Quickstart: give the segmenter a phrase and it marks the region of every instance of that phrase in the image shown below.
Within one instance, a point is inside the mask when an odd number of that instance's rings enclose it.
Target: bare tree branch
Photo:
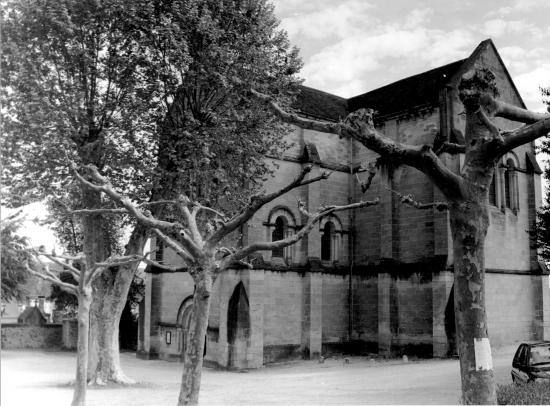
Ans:
[[[405,164],[415,168],[424,173],[446,196],[451,197],[462,196],[461,186],[464,179],[446,167],[433,151],[429,145],[413,146],[398,144],[387,138],[366,121],[363,120],[354,122],[359,131],[355,130],[351,133],[346,129],[350,136],[362,143],[366,147],[397,164]],[[347,120],[353,120],[353,116],[349,115]]]
[[[477,112],[477,115],[480,120],[485,126],[493,135],[494,139],[501,143],[504,141],[499,129],[498,128],[489,118],[485,112],[484,109],[480,107]]]
[[[368,177],[366,181],[361,181],[358,175],[358,172],[355,173],[356,177],[357,180],[360,185],[362,193],[364,194],[370,187],[372,183],[372,181],[377,172],[377,163],[373,163],[371,162],[366,165],[361,165],[361,169],[364,171],[368,171],[369,173]]]
[[[157,228],[153,228],[152,231],[168,246],[176,252],[176,254],[182,258],[187,264],[191,264],[195,262],[195,259],[175,241],[167,235],[165,234]]]
[[[442,154],[443,153],[448,153],[452,155],[454,155],[458,154],[465,153],[466,149],[465,145],[461,144],[454,143],[448,142],[443,142],[440,148],[435,152],[438,156]]]
[[[404,195],[397,191],[393,190],[389,188],[385,188],[389,191],[397,195],[400,199],[402,203],[418,209],[424,210],[427,209],[435,208],[439,211],[444,211],[449,209],[448,202],[435,202],[425,203],[419,202],[415,200],[413,194]]]
[[[321,132],[325,132],[339,134],[341,127],[341,123],[321,122],[323,121],[312,120],[304,118],[294,113],[288,113],[283,109],[269,96],[256,91],[252,88],[251,92],[255,97],[265,102],[283,122],[296,125],[302,128]]]
[[[78,180],[83,184],[96,191],[104,193],[117,203],[122,206],[142,224],[147,227],[160,229],[173,232],[174,233],[180,235],[180,240],[185,249],[195,258],[203,257],[203,253],[201,249],[188,234],[184,226],[177,222],[171,222],[160,220],[145,214],[138,208],[127,198],[122,196],[117,192],[113,188],[106,178],[100,175],[96,167],[92,165],[85,166],[90,172],[94,181],[99,184],[95,184],[84,179],[78,172],[75,164],[71,161],[71,167]]]
[[[110,208],[88,209],[77,209],[73,210],[69,209],[67,205],[63,203],[63,204],[67,209],[68,214],[81,215],[111,214],[129,214],[127,209],[123,208]],[[174,200],[158,200],[160,201],[147,202],[135,205],[136,208],[150,207],[150,206],[171,204],[175,205],[178,202]]]
[[[179,195],[177,202],[178,202],[177,207],[184,217],[190,231],[192,239],[197,246],[202,249],[203,245],[204,245],[202,237],[197,225],[196,220],[196,216],[192,214],[188,207],[191,203],[190,199],[184,195]]]
[[[106,260],[102,262],[96,262],[95,267],[109,268],[117,266],[121,266],[130,264],[136,262],[141,262],[144,257],[136,254],[131,254],[133,255],[111,257]]]
[[[57,276],[52,276],[51,271],[48,275],[41,272],[33,270],[26,262],[24,265],[26,270],[31,274],[40,278],[47,281],[51,282],[55,284],[64,290],[70,293],[77,295],[78,293],[78,289],[76,285],[68,284],[70,283],[62,282]]]
[[[291,183],[277,191],[269,194],[258,195],[252,196],[249,204],[237,215],[228,221],[223,223],[219,229],[215,231],[206,241],[208,248],[213,248],[227,235],[252,218],[253,216],[261,207],[292,190],[298,187],[310,184],[328,178],[331,174],[324,172],[319,176],[304,181],[305,176],[311,171],[312,167],[311,165],[307,165],[302,168],[300,173]]]
[[[216,210],[206,206],[200,204],[196,202],[193,203],[193,208],[191,214],[195,217],[199,211],[204,210],[202,211],[207,211],[212,213],[216,216],[221,217],[219,218],[223,221],[227,221],[228,220],[226,216],[222,213]]]
[[[255,91],[251,91],[255,96],[267,103],[283,121],[310,129],[322,132],[340,134],[351,137],[360,142],[369,149],[398,164],[403,163],[418,169],[428,176],[443,193],[449,197],[461,196],[463,179],[444,165],[433,151],[429,145],[419,146],[412,146],[396,143],[386,137],[375,129],[372,121],[373,109],[360,109],[350,114],[343,123],[336,124],[302,118],[294,114],[287,113],[274,101],[268,96]]]
[[[67,270],[74,277],[76,281],[79,281],[81,272],[80,270],[74,267],[70,264],[66,263],[62,261],[56,256],[55,256],[48,254],[35,251],[34,250],[34,254],[44,256],[53,262],[61,266]]]
[[[177,267],[163,264],[159,262],[150,259],[144,256],[143,261],[143,262],[149,265],[154,266],[157,268],[168,271],[173,272],[178,272],[182,269]]]
[[[483,94],[480,98],[480,103],[490,110],[494,116],[505,118],[510,120],[527,124],[533,124],[541,120],[549,118],[549,115],[545,113],[538,113],[527,110],[496,99],[492,96],[488,94]]]
[[[373,201],[362,201],[342,206],[331,206],[323,208],[316,213],[310,216],[306,224],[295,234],[284,239],[270,242],[259,242],[253,243],[224,258],[220,266],[220,270],[222,271],[231,265],[230,264],[241,260],[254,252],[262,250],[272,250],[278,248],[283,248],[293,244],[300,240],[311,231],[316,223],[320,221],[323,217],[339,211],[349,210],[376,205],[380,202],[378,198]]]
[[[97,209],[80,209],[68,211],[67,214],[74,215],[89,215],[106,214],[121,215],[125,215],[129,214],[127,209],[122,208],[101,208]]]
[[[504,142],[499,149],[497,147],[497,155],[501,156],[515,148],[533,141],[549,134],[550,132],[550,116],[546,114],[546,118],[527,126],[522,127],[505,135]]]

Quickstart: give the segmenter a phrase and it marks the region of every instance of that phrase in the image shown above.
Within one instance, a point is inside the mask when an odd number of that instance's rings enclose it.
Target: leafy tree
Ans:
[[[131,196],[146,196],[150,191],[140,186],[152,184],[143,180],[154,176],[157,146],[155,132],[157,121],[165,115],[164,99],[172,99],[187,63],[186,46],[178,25],[172,23],[172,14],[181,12],[182,2],[152,2],[139,0],[75,1],[22,0],[6,2],[2,10],[2,94],[5,104],[4,136],[2,140],[3,184],[9,185],[6,203],[14,206],[45,197],[55,198],[74,209],[101,206],[101,198],[92,191],[72,186],[66,167],[67,157],[82,163],[93,163],[120,181]],[[101,354],[107,353],[109,358],[105,363],[97,362],[89,368],[91,380],[100,373],[99,381],[113,377],[125,381],[118,365],[118,352],[98,351],[106,342],[104,334],[115,334],[118,325],[109,333],[99,321],[104,313],[112,323],[118,322],[136,266],[132,263],[126,273],[107,270],[94,283],[95,297],[92,314],[92,360],[98,361]],[[82,234],[83,251],[94,262],[100,262],[116,252],[121,240],[113,231],[122,228],[116,219],[106,219],[98,215],[85,217],[77,226]],[[136,252],[146,243],[143,236],[133,240]],[[79,252],[77,241],[66,241],[69,248]],[[66,225],[76,226],[76,222],[61,220]],[[97,365],[104,365],[108,372],[98,370]],[[167,12],[162,13],[157,9],[161,4]],[[118,351],[117,338],[112,346]]]
[[[290,48],[286,35],[278,29],[272,6],[266,0],[195,0],[147,1],[143,0],[75,1],[24,0],[7,2],[2,12],[3,70],[2,86],[7,104],[2,156],[6,169],[2,176],[10,181],[10,205],[17,205],[32,199],[55,197],[71,209],[84,210],[110,206],[95,192],[85,187],[73,189],[66,165],[66,156],[78,163],[95,165],[136,201],[151,201],[150,209],[159,216],[169,215],[163,206],[152,204],[183,191],[198,201],[238,209],[270,169],[264,158],[264,154],[275,154],[283,145],[281,140],[286,128],[275,121],[272,113],[249,100],[243,92],[250,85],[288,101],[292,93],[300,63],[296,50]],[[98,384],[108,381],[131,382],[120,370],[118,351],[118,324],[137,265],[133,263],[104,271],[94,282],[94,298],[90,317],[92,325],[89,378]],[[125,219],[81,212],[82,245],[87,258],[100,262],[118,251],[112,242],[117,241],[126,255],[141,254],[147,237],[145,228]],[[126,245],[111,232],[122,228],[120,221],[133,229]]]
[[[27,280],[28,274],[23,264],[27,260],[29,256],[27,252],[28,242],[26,238],[18,235],[17,232],[22,222],[14,216],[9,217],[1,220],[0,227],[1,240],[0,244],[1,248],[1,252],[0,256],[1,260],[0,271],[1,269],[1,298],[3,302],[8,302],[14,300],[19,300],[23,298],[25,294],[24,285]]]
[[[54,284],[68,293],[75,295],[78,302],[78,311],[77,315],[78,325],[77,352],[77,361],[75,387],[71,406],[84,406],[86,402],[86,395],[88,383],[87,375],[90,328],[90,310],[92,302],[93,292],[92,288],[94,280],[107,270],[131,263],[149,260],[136,256],[125,257],[117,256],[111,256],[102,262],[95,261],[82,252],[72,256],[49,254],[40,251],[28,250],[32,255],[22,264],[28,273],[41,278]],[[65,282],[63,277],[51,271],[47,262],[41,260],[42,256],[59,266],[71,276],[70,281]]]
[[[273,98],[254,92],[258,98],[265,101],[285,122],[292,123],[304,128],[351,137],[381,156],[384,161],[396,165],[407,165],[423,172],[444,195],[446,202],[436,203],[439,209],[446,207],[449,211],[451,232],[453,241],[455,310],[457,331],[457,342],[460,359],[462,387],[462,402],[466,404],[496,404],[496,396],[493,369],[477,368],[475,345],[487,343],[483,350],[490,351],[485,306],[485,287],[484,242],[489,224],[488,195],[495,164],[503,155],[515,148],[545,136],[550,132],[550,115],[532,112],[500,101],[494,74],[486,69],[474,69],[463,74],[457,90],[465,109],[466,121],[465,145],[444,142],[434,153],[431,145],[414,146],[395,143],[374,127],[372,109],[361,109],[352,113],[342,123],[329,123],[288,114]],[[452,154],[465,153],[464,167],[460,173],[453,173],[437,155],[445,152]],[[501,132],[493,122],[497,116],[528,125],[509,132]]]
[[[539,210],[537,218],[537,224],[536,235],[532,236],[539,250],[539,253],[545,261],[550,261],[550,189],[546,188],[546,194],[545,205]],[[550,88],[541,88],[544,103],[548,106],[548,110],[550,113]],[[550,141],[547,137],[542,140],[540,148],[543,153],[548,154],[550,153]],[[544,177],[546,182],[550,181],[550,166],[546,166],[544,170]]]

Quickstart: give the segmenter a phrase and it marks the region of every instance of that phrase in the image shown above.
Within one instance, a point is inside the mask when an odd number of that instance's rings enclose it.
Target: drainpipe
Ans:
[[[348,342],[351,342],[353,329],[353,307],[354,303],[353,296],[353,278],[354,256],[354,239],[355,229],[354,225],[355,215],[354,210],[349,210],[349,220],[348,249],[349,274],[348,287]],[[350,175],[348,183],[349,192],[348,203],[352,203],[355,199],[353,171],[353,140],[350,136],[349,141],[349,169]]]

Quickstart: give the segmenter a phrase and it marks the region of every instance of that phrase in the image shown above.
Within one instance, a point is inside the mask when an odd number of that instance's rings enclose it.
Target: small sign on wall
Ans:
[[[166,344],[169,345],[171,344],[171,333],[170,331],[166,331]]]

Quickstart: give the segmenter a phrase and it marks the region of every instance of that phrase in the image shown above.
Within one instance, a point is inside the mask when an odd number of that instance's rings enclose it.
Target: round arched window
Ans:
[[[275,221],[275,226],[272,232],[272,241],[278,241],[284,239],[286,234],[287,224],[286,219],[282,216],[278,216]],[[272,251],[272,257],[277,257],[284,258],[284,247],[276,248]]]
[[[321,237],[321,259],[329,261],[333,258],[333,243],[332,243],[334,236],[335,227],[333,222],[327,221],[323,229],[323,233]]]

